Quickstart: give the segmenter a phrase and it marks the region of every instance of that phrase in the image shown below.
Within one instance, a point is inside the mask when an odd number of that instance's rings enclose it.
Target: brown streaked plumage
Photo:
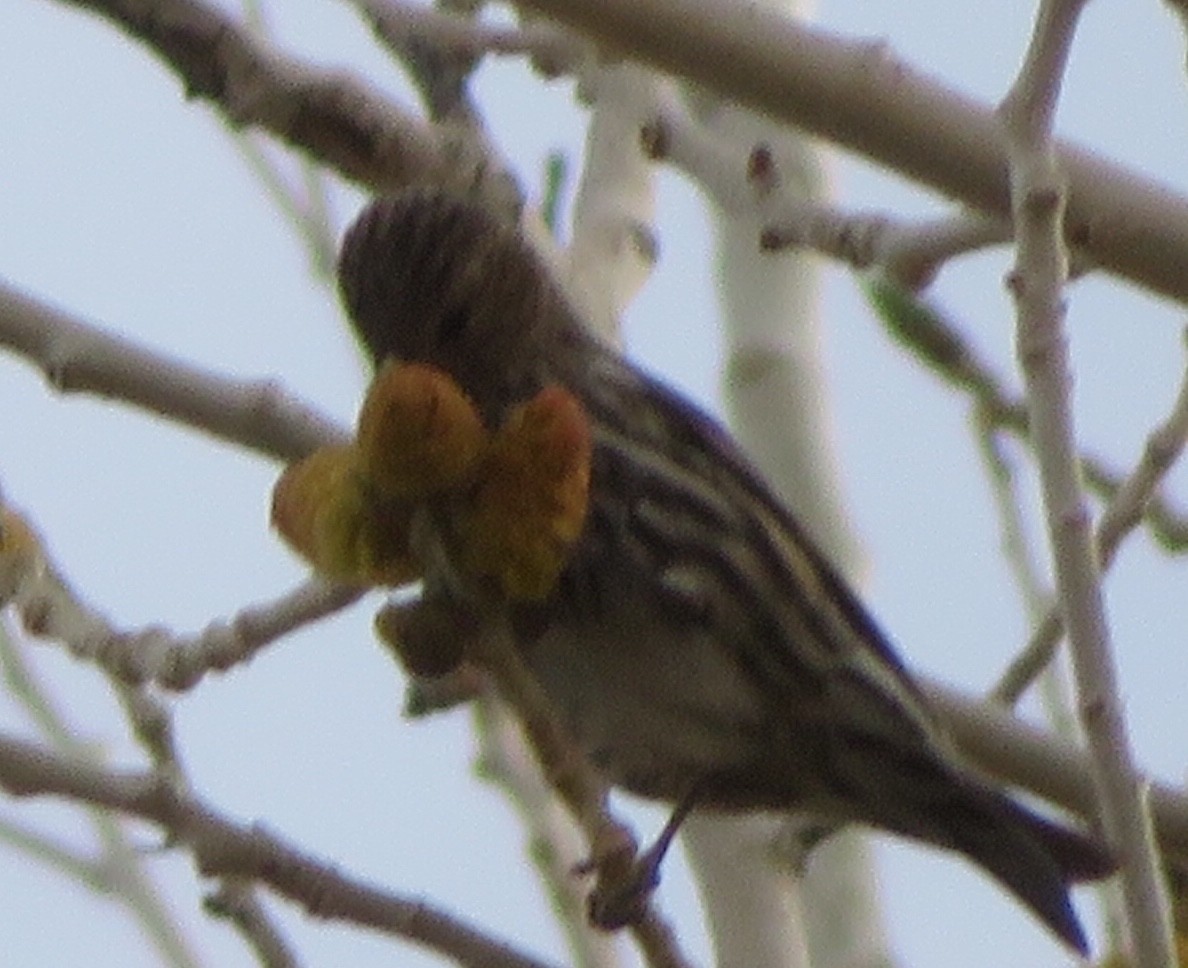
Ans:
[[[1000,792],[961,761],[890,642],[719,423],[587,333],[564,293],[516,228],[502,224],[477,204],[426,188],[370,204],[346,235],[339,266],[341,294],[356,331],[376,364],[389,356],[432,363],[453,375],[492,426],[548,383],[560,382],[581,400],[591,420],[594,439],[590,510],[582,538],[555,591],[543,603],[510,605],[513,629],[526,660],[589,756],[610,781],[643,796],[679,803],[693,796],[698,809],[804,811],[832,821],[861,823],[966,855],[1013,893],[1069,945],[1084,953],[1087,944],[1068,897],[1071,882],[1105,876],[1115,865],[1091,838],[1047,820]]]

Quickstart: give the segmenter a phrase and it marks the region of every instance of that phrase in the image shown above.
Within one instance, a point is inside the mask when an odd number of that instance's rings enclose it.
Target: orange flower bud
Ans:
[[[481,419],[471,402],[447,373],[426,364],[389,361],[376,374],[359,414],[357,440],[366,479],[388,498],[417,499],[458,485],[472,469],[487,438]]]
[[[532,400],[516,410],[495,437],[459,507],[457,524],[463,565],[480,575],[494,577],[508,598],[543,599],[554,586],[583,527],[587,507],[592,439],[587,418],[576,398],[559,386],[545,388]]]
[[[338,581],[364,585],[402,585],[417,579],[420,574],[408,550],[409,508],[395,502],[377,499],[360,470],[358,452],[353,445],[323,448],[285,469],[273,490],[271,522],[288,544],[320,574]]]

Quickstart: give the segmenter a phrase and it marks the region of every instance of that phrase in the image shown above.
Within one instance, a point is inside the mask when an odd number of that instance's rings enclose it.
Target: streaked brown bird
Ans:
[[[446,370],[471,397],[489,426],[498,426],[512,406],[557,382],[581,399],[591,422],[594,442],[590,506],[584,532],[554,591],[543,601],[508,605],[518,647],[584,750],[609,781],[639,795],[705,810],[805,812],[831,822],[864,824],[967,856],[1023,902],[1061,939],[1084,954],[1086,939],[1069,900],[1070,883],[1105,876],[1115,867],[1107,852],[1091,838],[1040,816],[997,790],[962,762],[898,655],[858,599],[719,423],[591,335],[550,271],[519,232],[476,203],[431,189],[414,189],[369,205],[346,235],[339,263],[340,292],[356,331],[376,365],[389,357],[430,363]]]

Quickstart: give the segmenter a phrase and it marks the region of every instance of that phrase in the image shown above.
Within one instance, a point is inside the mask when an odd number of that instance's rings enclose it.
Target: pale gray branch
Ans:
[[[1141,778],[1135,762],[1120,691],[1088,506],[1078,462],[1072,403],[1072,373],[1065,325],[1068,267],[1064,220],[1069,188],[1052,136],[1053,120],[1075,28],[1086,0],[1042,0],[1028,53],[1016,81],[1000,106],[1008,157],[1018,259],[1007,280],[1016,304],[1016,347],[1027,390],[1031,434],[1038,465],[1061,610],[1067,627],[1081,720],[1087,740],[1102,826],[1118,857],[1132,955],[1138,968],[1171,968],[1176,962],[1168,905]]]
[[[553,910],[579,968],[620,968],[619,938],[594,928],[587,922],[586,885],[574,875],[574,870],[589,856],[580,830],[557,798],[536,757],[532,755],[522,734],[519,721],[505,703],[483,693],[474,700],[476,731],[480,745],[478,774],[499,788],[515,809],[530,839],[527,852],[551,901]]]
[[[698,120],[677,97],[662,97],[656,115],[641,133],[651,157],[668,162],[691,177],[720,209],[733,215],[750,212],[763,217],[764,227],[756,244],[769,251],[807,247],[858,269],[877,268],[909,289],[918,290],[929,284],[947,259],[1011,240],[1008,221],[966,212],[932,220],[912,222],[884,213],[848,212],[805,193],[795,179],[787,184],[773,164],[768,145],[739,143],[716,134]]]
[[[33,298],[0,280],[0,343],[40,369],[52,387],[63,393],[80,392],[122,401],[284,462],[299,459],[318,447],[346,439],[346,431],[314,409],[286,395],[273,380],[242,381],[216,375],[163,352],[154,351]]]
[[[31,635],[64,643],[79,658],[97,664],[119,682],[134,684],[149,682],[178,690],[190,688],[212,671],[223,671],[251,660],[262,649],[295,630],[351,605],[362,596],[364,589],[326,583],[315,577],[276,600],[244,608],[229,621],[215,621],[197,636],[176,636],[158,625],[134,632],[119,630],[77,595],[46,555],[42,544],[20,519],[30,536],[29,542],[0,541],[0,607],[12,606]],[[131,720],[141,739],[157,761],[165,766],[174,758],[170,738],[152,719],[153,710],[145,697],[124,696]],[[12,528],[19,520],[11,514],[3,520]]]
[[[234,926],[248,943],[264,968],[300,968],[300,961],[249,883],[235,878],[224,878],[218,890],[205,899],[204,908],[210,915],[226,920]]]
[[[963,752],[982,769],[1017,788],[1036,795],[1092,822],[1097,809],[1089,756],[1071,744],[1025,722],[999,704],[971,697],[940,681],[920,677],[926,693],[945,722]],[[1145,778],[1156,833],[1166,854],[1188,863],[1188,800],[1181,791]]]
[[[151,48],[178,75],[188,96],[210,101],[233,127],[258,127],[376,192],[393,191],[411,184],[425,181],[493,191],[503,200],[519,192],[507,182],[501,169],[489,171],[485,160],[454,141],[448,129],[433,127],[398,107],[357,77],[316,69],[270,48],[217,5],[199,0],[60,0],[102,16]]]
[[[1004,219],[1010,212],[1005,139],[990,107],[945,87],[894,57],[884,44],[847,41],[755,6],[719,0],[598,0],[519,0],[519,6],[546,14],[619,51],[704,86],[728,100],[739,102],[859,153],[990,216]],[[1182,270],[1188,246],[1188,198],[1144,177],[1063,142],[1057,148],[1072,191],[1064,229],[1070,244],[1083,250],[1092,263],[1181,302],[1188,302],[1188,274]]]
[[[91,806],[86,812],[100,853],[92,858],[74,857],[58,850],[56,844],[30,832],[15,844],[29,855],[78,880],[90,890],[104,892],[119,900],[139,923],[165,964],[177,968],[199,968],[201,961],[169,909],[158,885],[152,880],[142,855],[136,850],[121,818],[106,810]],[[26,660],[22,642],[9,633],[8,622],[0,624],[0,667],[7,687],[51,747],[65,757],[95,761],[98,757],[95,747],[78,739],[64,712],[34,674]],[[15,827],[9,832],[18,835],[23,831]],[[0,535],[0,544],[7,544],[7,539]]]
[[[1147,439],[1140,462],[1115,492],[1098,525],[1095,537],[1097,555],[1104,570],[1111,565],[1124,538],[1141,523],[1144,511],[1163,477],[1180,457],[1188,439],[1188,370],[1186,372],[1171,414]],[[1048,665],[1064,631],[1064,623],[1060,609],[1052,605],[1043,616],[1026,646],[1006,671],[991,695],[999,701],[1013,704],[1039,672]]]
[[[468,968],[550,968],[544,963],[518,951],[418,897],[405,897],[376,888],[300,851],[260,827],[234,824],[196,797],[187,795],[150,773],[111,770],[60,755],[25,741],[0,733],[0,786],[14,796],[51,795],[101,806],[159,825],[172,843],[185,845],[193,854],[196,867],[203,875],[260,881],[319,918],[361,925],[426,947]]]
[[[366,19],[382,43],[398,57],[403,57],[410,44],[428,44],[463,57],[477,58],[487,53],[512,56],[529,54],[534,63],[550,77],[576,69],[588,52],[573,36],[555,27],[539,22],[510,26],[482,22],[421,3],[398,0],[349,0]]]

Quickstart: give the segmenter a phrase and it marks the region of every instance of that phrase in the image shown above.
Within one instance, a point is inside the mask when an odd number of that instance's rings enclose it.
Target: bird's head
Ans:
[[[438,189],[416,188],[369,204],[345,234],[338,269],[340,295],[356,332],[376,367],[389,357],[432,364],[448,372],[473,399],[488,420],[497,420],[506,409],[534,394],[546,380],[546,356],[557,331],[568,325],[570,309],[549,271],[516,226],[506,223],[480,204]]]

